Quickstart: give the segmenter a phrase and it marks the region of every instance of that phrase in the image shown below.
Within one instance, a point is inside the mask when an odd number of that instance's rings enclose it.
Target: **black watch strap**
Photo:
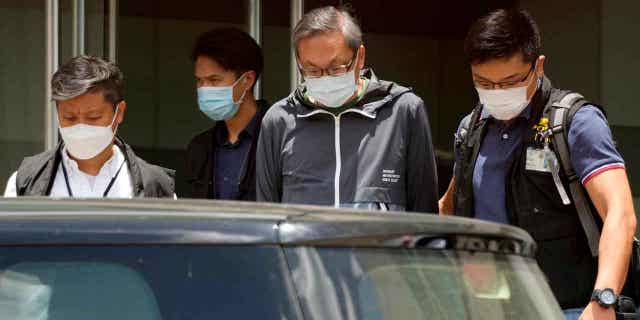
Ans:
[[[599,302],[599,296],[602,290],[600,289],[594,289],[591,296],[590,301],[594,301]]]
[[[603,289],[595,289],[592,293],[590,301],[597,301],[599,305],[605,308],[610,308],[615,306],[618,300],[618,297],[613,290],[609,288]]]

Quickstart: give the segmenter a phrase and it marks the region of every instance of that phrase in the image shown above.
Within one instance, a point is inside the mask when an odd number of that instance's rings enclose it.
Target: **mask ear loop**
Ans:
[[[120,104],[122,101],[116,105],[116,110],[115,108],[114,116],[110,125],[108,126],[112,128],[114,123],[115,123],[115,119],[117,118],[118,113]],[[119,127],[119,124],[116,124],[116,126],[113,130],[112,132],[112,136],[115,137],[116,134]]]
[[[353,71],[356,69],[359,62],[359,58],[360,46],[359,46],[356,52],[352,67]]]
[[[241,96],[237,102],[235,101],[233,101],[233,96],[232,98],[232,102],[237,105],[240,105],[243,101],[246,94],[249,89],[246,89]],[[232,85],[232,95],[233,93],[233,88],[235,88],[235,85],[245,76],[247,72],[244,72]]]
[[[531,100],[535,94],[542,86],[542,79],[541,77],[537,77],[536,82],[536,88],[533,93],[532,97],[529,100],[528,98],[528,102],[529,104]],[[534,66],[533,65],[532,78],[536,75],[537,65],[538,61],[536,59]],[[526,85],[528,87],[530,83]]]
[[[58,110],[57,101],[55,101],[55,108],[54,113],[56,117],[56,118],[58,121],[58,128],[59,130],[63,127],[61,125],[60,116]]]
[[[542,84],[544,75],[539,77],[538,77],[537,81],[538,81],[537,87],[538,91],[541,87],[542,89]],[[537,65],[538,61],[536,61],[536,66],[535,66],[537,69]]]

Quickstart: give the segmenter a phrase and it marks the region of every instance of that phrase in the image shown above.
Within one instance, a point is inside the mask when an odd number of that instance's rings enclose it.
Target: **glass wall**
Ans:
[[[640,28],[640,2],[627,2],[607,1],[603,0],[600,15],[601,19],[600,26],[601,40],[599,48],[594,51],[599,53],[599,60],[598,69],[594,70],[594,74],[599,74],[598,83],[601,101],[606,108],[615,138],[625,160],[632,183],[632,189],[636,198],[636,212],[640,212],[640,109],[636,106],[637,102],[635,95],[638,85],[637,77],[640,73],[640,43],[634,39]],[[576,47],[580,44],[572,42]],[[583,24],[589,23],[583,20]],[[579,50],[588,52],[591,50]]]
[[[0,4],[0,38],[2,45],[0,52],[0,150],[0,188],[4,193],[4,187],[9,177],[17,168],[24,156],[34,154],[42,151],[44,146],[45,64],[45,2],[41,0],[2,0]]]
[[[619,150],[625,160],[636,202],[636,213],[640,208],[640,110],[636,106],[634,95],[637,85],[635,79],[640,72],[640,44],[633,39],[640,29],[640,3],[631,1],[581,0],[567,0],[553,3],[550,7],[547,1],[521,0],[521,6],[529,10],[537,20],[541,29],[546,57],[545,72],[558,87],[578,91],[588,99],[604,107]]]
[[[262,45],[264,57],[264,70],[262,78],[263,94],[263,99],[272,104],[278,101],[288,95],[290,91],[290,66],[291,56],[290,52],[291,44],[290,12],[291,10],[290,1],[286,0],[262,0],[263,4],[263,10],[262,14],[263,18],[263,38]]]
[[[108,58],[107,47],[107,33],[106,29],[108,21],[108,11],[107,7],[108,1],[104,0],[59,0],[59,57],[60,65],[73,57],[82,53],[104,58]]]

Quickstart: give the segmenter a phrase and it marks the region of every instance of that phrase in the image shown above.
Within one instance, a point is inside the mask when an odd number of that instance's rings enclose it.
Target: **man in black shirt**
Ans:
[[[230,28],[212,30],[201,35],[195,44],[192,55],[197,91],[199,109],[214,122],[210,128],[194,137],[188,145],[185,178],[189,188],[179,196],[197,198],[246,200],[255,200],[255,165],[256,141],[258,137],[261,120],[268,105],[263,101],[256,101],[253,92],[253,88],[263,69],[263,56],[260,48],[253,38],[241,30]]]

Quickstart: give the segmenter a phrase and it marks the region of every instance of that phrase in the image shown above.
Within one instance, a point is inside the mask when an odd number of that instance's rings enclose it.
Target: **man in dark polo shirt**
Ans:
[[[235,28],[213,29],[201,35],[195,44],[192,54],[197,91],[198,108],[214,122],[210,128],[194,137],[188,145],[186,160],[186,172],[180,176],[188,183],[188,189],[178,195],[182,197],[255,201],[255,172],[256,142],[259,134],[260,124],[267,107],[265,101],[256,101],[253,92],[253,88],[262,71],[263,65],[262,51],[254,39],[244,32]]]
[[[631,249],[636,223],[631,193],[623,159],[617,151],[604,113],[601,108],[572,92],[555,88],[544,72],[545,58],[537,25],[527,12],[513,10],[498,10],[478,20],[471,28],[465,42],[465,48],[473,81],[479,96],[479,102],[470,115],[463,119],[455,136],[455,170],[449,189],[439,202],[440,214],[451,214],[516,225],[528,231],[538,244],[537,260],[564,312],[567,319],[614,319],[615,297],[624,291]],[[558,117],[565,109],[569,117]]]

